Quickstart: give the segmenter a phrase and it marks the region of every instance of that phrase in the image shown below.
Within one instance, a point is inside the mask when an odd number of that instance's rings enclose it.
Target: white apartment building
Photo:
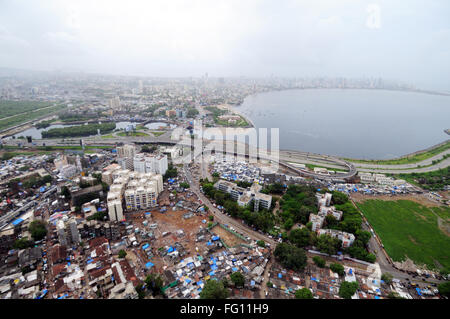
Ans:
[[[323,217],[315,214],[310,214],[309,217],[309,222],[313,223],[312,224],[312,231],[316,232],[320,230],[323,225],[324,219]]]
[[[347,248],[352,245],[355,239],[355,237],[353,234],[337,230],[331,229],[319,229],[318,234],[321,235],[325,234],[338,239],[342,241],[342,246],[343,248]]]
[[[228,181],[220,180],[213,186],[222,191],[230,194],[233,200],[237,201],[238,205],[243,206],[247,205],[253,201],[254,203],[254,211],[259,211],[260,208],[266,209],[270,209],[271,205],[272,196],[266,194],[260,193],[262,186],[255,183],[250,187],[250,190],[247,190],[241,187],[239,187],[235,184]]]
[[[105,179],[112,180],[113,182],[108,193],[107,198],[110,220],[114,220],[118,221],[123,220],[122,202],[125,200],[125,206],[127,210],[134,210],[147,209],[156,206],[158,194],[163,191],[163,179],[161,174],[149,173],[131,172],[128,170],[120,170],[113,166],[112,171],[104,172],[105,176]]]
[[[138,210],[151,208],[156,206],[158,193],[157,192],[156,185],[152,184],[144,186],[140,186],[136,188],[127,189],[125,192],[126,210]]]
[[[164,175],[168,168],[168,164],[167,155],[157,154],[159,155],[153,155],[144,154],[140,153],[135,156],[133,160],[134,171],[142,173],[154,173]]]
[[[122,202],[119,200],[115,199],[115,200],[108,201],[108,213],[110,221],[120,221],[124,220],[123,210],[122,206]]]
[[[117,96],[109,100],[109,104],[110,108],[114,109],[115,110],[120,108],[120,98]]]
[[[322,206],[330,206],[332,197],[332,195],[331,193],[327,193],[323,194],[317,193],[316,196],[318,202],[317,204],[319,208]]]
[[[134,163],[133,158],[128,157],[124,157],[122,158],[118,158],[117,161],[119,165],[120,165],[122,169],[133,170],[134,170]]]

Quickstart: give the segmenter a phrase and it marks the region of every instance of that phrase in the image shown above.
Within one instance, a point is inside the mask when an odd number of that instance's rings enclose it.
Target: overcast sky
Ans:
[[[450,1],[388,0],[384,1],[318,0],[305,1],[299,0],[275,1],[227,0],[182,1],[178,0],[146,0],[142,1],[86,0],[67,1],[61,0],[0,0],[0,67],[7,67],[40,70],[53,70],[57,69],[130,75],[159,76],[198,76],[208,72],[210,76],[345,76],[350,77],[373,76],[411,82],[423,87],[450,90]]]

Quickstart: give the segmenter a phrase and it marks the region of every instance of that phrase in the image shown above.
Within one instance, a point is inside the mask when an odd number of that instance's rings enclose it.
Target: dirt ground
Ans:
[[[351,193],[351,197],[354,201],[360,203],[372,199],[377,199],[387,201],[408,200],[413,201],[427,207],[433,207],[442,206],[437,203],[430,200],[426,197],[420,194],[413,195],[409,194],[400,194],[392,196],[390,195],[367,195],[359,193]]]
[[[230,247],[233,247],[237,245],[245,243],[245,241],[244,241],[230,232],[217,225],[213,228],[210,230],[214,233],[220,237],[225,243],[227,245]]]

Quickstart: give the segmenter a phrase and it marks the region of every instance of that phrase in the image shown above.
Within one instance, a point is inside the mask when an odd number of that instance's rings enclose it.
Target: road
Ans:
[[[262,240],[271,244],[272,245],[276,245],[276,241],[258,232],[253,230],[246,226],[242,224],[242,222],[224,214],[220,210],[216,208],[210,200],[200,191],[200,186],[197,180],[192,177],[191,173],[186,164],[183,167],[184,172],[190,186],[190,190],[194,192],[203,203],[208,207],[210,212],[214,215],[215,221],[220,223],[229,225],[236,229],[237,231],[247,235],[251,238],[257,240]]]
[[[9,212],[6,214],[0,217],[0,229],[2,229],[8,225],[11,220],[17,217],[32,207],[33,207],[39,203],[35,200],[32,200],[28,202],[28,203],[14,211]],[[41,200],[46,198],[50,195],[56,192],[57,186],[55,185],[51,187],[47,191],[40,195],[39,200],[40,202]]]

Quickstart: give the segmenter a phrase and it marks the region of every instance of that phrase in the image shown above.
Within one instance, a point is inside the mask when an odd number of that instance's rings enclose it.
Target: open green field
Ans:
[[[385,160],[367,160],[349,159],[345,159],[347,160],[356,163],[374,164],[387,165],[396,165],[416,163],[425,160],[441,153],[449,149],[450,147],[450,141],[445,143],[445,144],[422,153],[416,154],[409,157],[405,156],[397,159]]]
[[[0,103],[0,118],[3,118],[19,114],[28,112],[49,106],[53,103],[48,102],[36,101],[14,101],[2,100]]]
[[[102,135],[101,138],[104,139],[111,139],[115,138],[115,136],[111,134],[106,134],[108,135]]]
[[[54,106],[48,107],[50,103],[47,103],[45,106],[37,107],[35,111],[27,111],[24,113],[19,113],[6,118],[0,116],[1,120],[0,121],[0,130],[15,126],[16,125],[32,120],[48,115],[61,110],[65,108],[65,105],[59,104]],[[18,104],[19,109],[21,104]],[[7,105],[11,105],[11,101],[10,103]],[[8,113],[7,111],[4,112]],[[21,102],[16,102],[19,103]]]
[[[163,132],[159,131],[152,131],[154,132],[150,132],[156,137],[158,137],[164,134],[166,132],[162,131]]]
[[[394,261],[403,261],[408,257],[418,265],[426,264],[429,268],[434,269],[450,266],[450,237],[443,232],[438,225],[438,215],[441,219],[440,223],[448,225],[450,222],[450,208],[446,207],[426,207],[415,202],[406,200],[391,201],[373,200],[369,200],[357,204],[372,226],[374,230],[381,239],[386,251]]]
[[[116,136],[123,136],[121,137],[130,136],[135,136],[137,137],[148,136],[148,134],[141,132],[121,132],[116,134],[118,135]]]

